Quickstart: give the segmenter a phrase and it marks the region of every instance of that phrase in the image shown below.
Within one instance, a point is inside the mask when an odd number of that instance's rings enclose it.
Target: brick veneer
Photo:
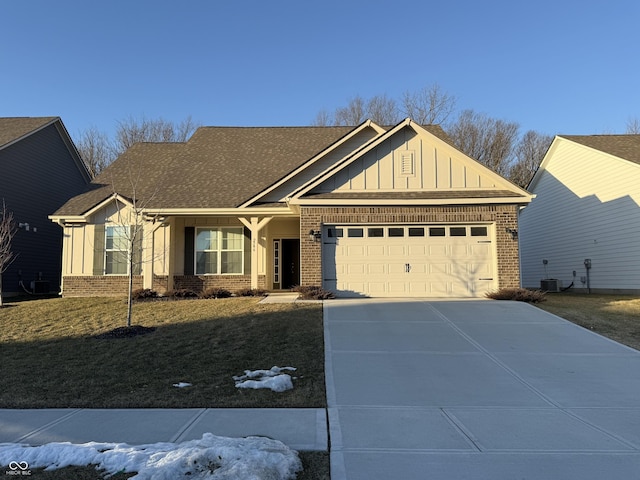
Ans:
[[[111,276],[64,276],[63,297],[113,296],[127,296],[128,276]],[[251,275],[207,275],[205,276],[174,276],[174,289],[180,289],[184,288],[192,290],[198,293],[212,287],[219,287],[234,291],[251,287]],[[160,293],[167,292],[168,276],[154,276],[152,289]],[[133,290],[143,288],[143,277],[141,275],[133,277]],[[266,279],[265,275],[259,275],[258,280],[259,288],[265,289]]]
[[[179,289],[183,288],[192,290],[196,292],[200,292],[212,287],[218,287],[233,291],[251,287],[251,275],[245,275],[176,275],[174,278],[174,289]],[[258,275],[258,287],[265,290],[266,280],[265,275]]]
[[[520,283],[518,241],[507,232],[507,228],[517,230],[518,205],[486,205],[462,206],[406,207],[302,207],[300,223],[301,253],[301,285],[322,285],[322,272],[321,257],[322,243],[309,240],[309,230],[321,230],[324,224],[367,224],[394,223],[405,224],[438,223],[480,223],[495,222],[496,228],[498,279],[498,288],[518,287]]]
[[[62,296],[67,297],[111,296],[126,296],[128,289],[128,276],[106,275],[104,276],[65,276],[63,279],[63,287]],[[133,276],[133,290],[138,289],[143,287],[143,277],[139,275]]]

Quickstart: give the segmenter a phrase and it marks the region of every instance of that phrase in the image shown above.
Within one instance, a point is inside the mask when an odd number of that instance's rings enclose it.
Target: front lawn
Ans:
[[[640,298],[631,296],[592,294],[551,293],[546,295],[546,301],[536,304],[536,306],[609,338],[636,349],[640,351]]]
[[[155,301],[135,303],[133,313],[133,324],[157,328],[152,333],[128,338],[97,339],[97,335],[125,325],[126,304],[123,298],[56,298],[11,303],[0,311],[0,374],[4,387],[0,391],[0,408],[116,408],[325,407],[324,350],[321,306],[313,304],[259,304],[256,298],[237,298],[210,300]],[[273,366],[298,368],[292,375],[295,389],[280,393],[236,388],[232,376],[243,374],[244,370],[268,369]],[[176,388],[172,385],[181,382],[192,383],[192,387]]]

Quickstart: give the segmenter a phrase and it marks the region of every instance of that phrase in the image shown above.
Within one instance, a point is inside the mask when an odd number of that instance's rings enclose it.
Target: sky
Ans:
[[[259,1],[183,0],[0,0],[0,116],[60,116],[73,138],[92,127],[111,135],[119,122],[129,118],[161,118],[178,123],[189,116],[198,124],[221,126],[292,126],[312,124],[320,110],[333,111],[358,95],[366,99],[382,94],[400,101],[403,92],[416,92],[436,84],[455,99],[457,110],[471,109],[491,117],[519,123],[522,131],[534,130],[547,135],[625,133],[627,122],[640,116],[640,3],[636,0],[495,0],[401,1],[326,0],[319,2],[284,0]]]

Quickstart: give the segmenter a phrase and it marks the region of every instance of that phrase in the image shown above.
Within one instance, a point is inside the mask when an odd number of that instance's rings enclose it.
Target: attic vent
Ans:
[[[414,155],[414,151],[406,151],[401,153],[400,158],[400,175],[405,176],[411,176],[415,175]]]

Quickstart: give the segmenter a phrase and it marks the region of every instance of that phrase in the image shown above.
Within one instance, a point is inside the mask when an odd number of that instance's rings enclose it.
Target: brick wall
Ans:
[[[404,207],[302,207],[300,223],[301,253],[301,285],[322,285],[322,272],[321,257],[322,243],[309,240],[309,230],[322,230],[322,226],[326,224],[382,224],[397,223],[401,224],[456,223],[495,223],[496,227],[498,278],[499,288],[508,287],[519,287],[520,281],[518,242],[506,229],[517,230],[518,205],[480,205],[462,206]]]
[[[67,297],[111,296],[126,296],[128,291],[128,276],[116,276],[106,275],[104,276],[65,276],[63,279],[63,287],[62,296]],[[143,278],[141,275],[133,276],[133,290],[138,289],[143,287]]]
[[[198,293],[212,287],[217,287],[224,288],[233,292],[240,289],[251,288],[251,275],[204,275],[200,276],[196,275],[178,275],[174,277],[174,289],[189,289]],[[258,287],[262,289],[266,289],[266,279],[265,275],[259,275],[258,280]]]

